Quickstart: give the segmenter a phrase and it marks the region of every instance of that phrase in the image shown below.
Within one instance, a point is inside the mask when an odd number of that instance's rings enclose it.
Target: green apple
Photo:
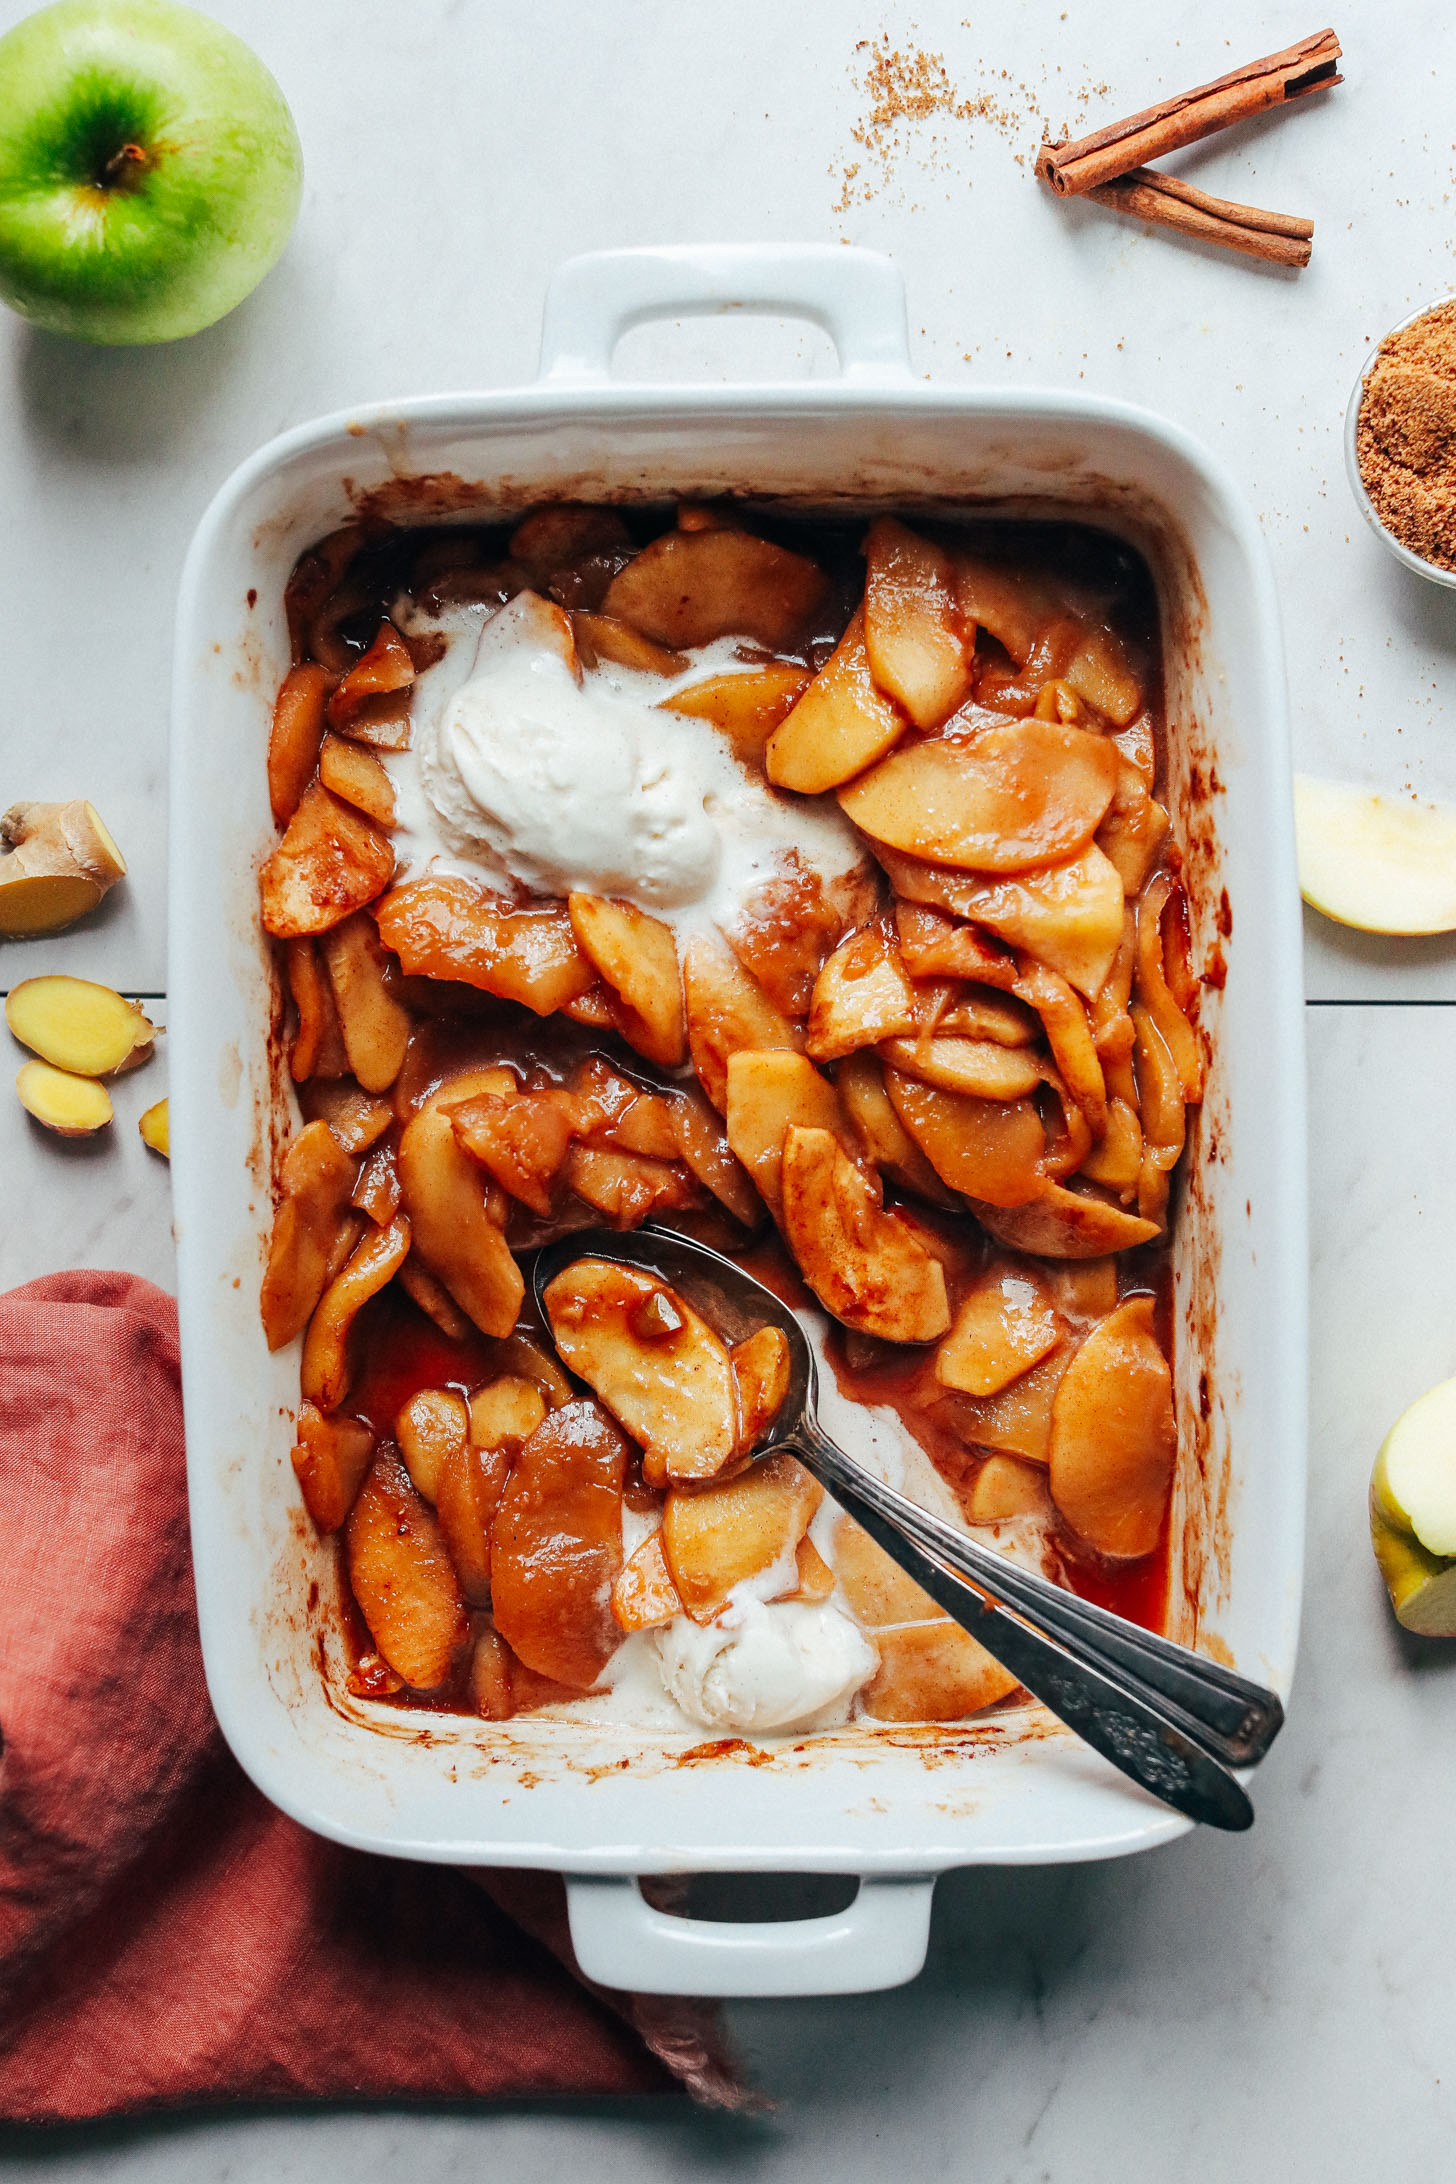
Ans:
[[[132,344],[174,340],[210,325],[242,301],[279,257],[297,216],[302,184],[302,155],[290,112],[274,79],[242,41],[210,18],[173,0],[63,0],[27,18],[0,40],[0,298],[41,327],[98,343]]]
[[[1384,1440],[1372,1473],[1369,1510],[1373,1548],[1398,1620],[1407,1628],[1428,1636],[1456,1636],[1456,1379],[1438,1384],[1403,1413]]]

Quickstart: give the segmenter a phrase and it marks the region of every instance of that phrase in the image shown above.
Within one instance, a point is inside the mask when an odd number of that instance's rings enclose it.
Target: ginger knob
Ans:
[[[0,819],[0,935],[21,936],[56,932],[95,907],[109,888],[126,874],[125,859],[92,804],[82,798],[63,802],[25,802],[14,804]]]

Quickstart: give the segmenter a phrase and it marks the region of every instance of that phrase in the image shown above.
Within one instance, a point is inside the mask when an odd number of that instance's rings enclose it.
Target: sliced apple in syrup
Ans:
[[[668,1493],[660,1535],[667,1567],[686,1612],[697,1622],[708,1623],[721,1611],[736,1586],[784,1563],[783,1593],[793,1592],[799,1578],[793,1554],[822,1498],[822,1489],[792,1457],[776,1452],[733,1478],[703,1489]]]
[[[872,925],[855,933],[841,943],[820,969],[811,1000],[806,1047],[814,1061],[830,1061],[885,1039],[913,1032],[918,1022],[917,995],[892,940],[878,925]]]
[[[876,851],[898,894],[912,902],[929,904],[990,928],[997,936],[1039,958],[1091,1000],[1107,982],[1122,939],[1125,897],[1118,870],[1093,843],[1069,861],[1017,877],[982,878],[909,856],[883,845]]]
[[[978,1397],[993,1396],[1028,1370],[1057,1345],[1062,1331],[1056,1312],[1036,1279],[1005,1269],[978,1283],[960,1303],[952,1328],[936,1352],[936,1379],[944,1386]]]
[[[734,1374],[726,1345],[688,1303],[652,1274],[600,1260],[581,1259],[561,1271],[546,1288],[544,1301],[559,1354],[642,1446],[647,1475],[655,1480],[712,1478],[736,1452],[738,1429]]]
[[[954,569],[946,554],[893,518],[878,518],[866,536],[865,643],[871,669],[880,688],[903,707],[916,727],[930,728],[945,720],[960,704],[970,685],[969,655],[975,627],[967,631],[956,595]]]
[[[908,717],[876,687],[866,652],[863,611],[858,610],[832,656],[766,744],[765,769],[770,783],[804,794],[817,794],[840,785],[883,757],[906,730]]]
[[[932,1341],[946,1330],[950,1318],[943,1270],[903,1221],[884,1209],[878,1182],[867,1179],[828,1130],[790,1126],[785,1139],[782,1158],[782,1214],[785,1237],[806,1281],[827,1310],[845,1325],[889,1341],[912,1344]]]
[[[1041,1165],[1047,1141],[1040,1117],[1030,1100],[986,1100],[928,1085],[886,1068],[885,1085],[896,1116],[942,1181],[956,1192],[1001,1206],[1018,1207],[1037,1197],[1045,1185]]]
[[[1076,1191],[1044,1178],[1035,1196],[1008,1208],[995,1203],[977,1203],[974,1209],[987,1232],[1008,1248],[1054,1259],[1100,1258],[1150,1241],[1160,1233],[1160,1223],[1128,1213],[1100,1198]]]
[[[802,1050],[803,1034],[774,1004],[716,936],[696,933],[687,946],[684,964],[684,993],[690,1057],[706,1095],[720,1113],[726,1113],[728,1065],[732,1055],[741,1050]]]
[[[1100,735],[1031,718],[984,730],[971,741],[953,737],[928,739],[896,751],[839,793],[839,803],[851,820],[873,839],[925,860],[982,872],[1011,873],[1066,860],[1087,846],[1112,801],[1121,761],[1115,748]]]
[[[675,942],[670,928],[630,903],[576,892],[568,898],[568,910],[578,943],[599,974],[618,996],[624,1010],[623,1035],[648,1059],[669,1069],[680,1065],[685,1052],[682,986]]]
[[[781,1207],[780,1171],[786,1132],[794,1124],[829,1132],[847,1151],[858,1151],[858,1140],[833,1086],[804,1055],[780,1049],[746,1050],[730,1056],[727,1073],[727,1134],[732,1151],[747,1170],[770,1209],[778,1213]]]
[[[709,720],[726,734],[735,753],[742,761],[762,765],[768,740],[802,697],[812,681],[809,671],[791,662],[770,662],[759,668],[714,675],[688,685],[660,702],[660,709]]]
[[[1088,1334],[1061,1379],[1052,1407],[1048,1478],[1053,1498],[1067,1525],[1099,1553],[1115,1558],[1141,1558],[1157,1545],[1171,1487],[1177,1450],[1170,1367],[1153,1333],[1153,1299],[1143,1296],[1128,1299]]]

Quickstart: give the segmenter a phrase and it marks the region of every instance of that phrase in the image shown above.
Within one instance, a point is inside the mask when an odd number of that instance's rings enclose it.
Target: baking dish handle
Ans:
[[[673,315],[744,311],[806,319],[823,328],[835,345],[844,379],[860,382],[906,379],[909,366],[904,284],[897,268],[882,254],[860,248],[811,244],[762,243],[647,247],[587,254],[565,261],[552,276],[545,300],[539,373],[544,380],[577,384],[607,382],[617,342],[634,326]]]
[[[634,1876],[566,1875],[571,1938],[582,1975],[602,1985],[642,1993],[730,1997],[791,1997],[866,1992],[902,1985],[922,1970],[928,1944],[934,1875],[861,1877],[857,1895],[845,1910],[827,1917],[760,1923],[694,1920],[665,1913],[647,1903]]]

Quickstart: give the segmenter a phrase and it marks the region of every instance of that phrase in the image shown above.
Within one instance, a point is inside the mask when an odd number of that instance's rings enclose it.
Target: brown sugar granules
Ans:
[[[1380,522],[1412,553],[1442,569],[1456,570],[1456,303],[1442,303],[1384,341],[1366,378],[1357,425],[1357,459],[1362,480]]]

